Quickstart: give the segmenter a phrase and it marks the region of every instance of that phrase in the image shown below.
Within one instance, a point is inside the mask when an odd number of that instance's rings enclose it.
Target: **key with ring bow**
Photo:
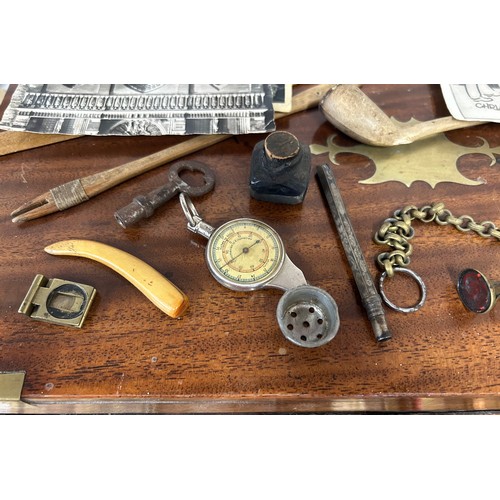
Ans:
[[[171,166],[168,173],[168,182],[164,185],[152,191],[146,195],[140,195],[134,198],[132,202],[128,205],[115,212],[114,216],[118,223],[124,228],[126,228],[145,218],[150,217],[156,209],[164,204],[176,195],[182,192],[190,196],[195,197],[201,196],[207,193],[213,189],[215,182],[215,174],[208,166],[203,163],[191,160],[192,161],[180,161]],[[203,185],[198,186],[190,184],[182,179],[180,175],[183,171],[198,172],[203,174]]]

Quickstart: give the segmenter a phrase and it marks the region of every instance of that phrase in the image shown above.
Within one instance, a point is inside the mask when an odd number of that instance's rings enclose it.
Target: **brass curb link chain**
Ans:
[[[395,250],[381,253],[377,258],[377,262],[380,268],[387,273],[387,277],[394,277],[394,267],[408,267],[413,248],[410,242],[414,235],[414,230],[411,225],[412,220],[417,219],[424,223],[435,222],[440,225],[451,225],[461,232],[467,232],[472,231],[484,238],[493,237],[500,241],[500,231],[492,221],[484,221],[478,224],[469,216],[454,217],[442,202],[436,202],[418,209],[415,205],[408,205],[395,212],[394,217],[385,219],[373,240],[378,244],[391,246]]]

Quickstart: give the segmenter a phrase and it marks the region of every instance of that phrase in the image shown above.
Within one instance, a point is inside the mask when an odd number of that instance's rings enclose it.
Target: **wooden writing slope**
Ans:
[[[205,239],[188,231],[178,198],[171,201],[138,226],[124,230],[114,221],[113,212],[129,203],[135,195],[144,194],[166,182],[168,166],[160,167],[118,186],[78,206],[22,224],[11,223],[10,213],[23,203],[56,186],[148,155],[186,139],[177,137],[83,137],[1,157],[0,213],[2,250],[0,260],[0,373],[25,372],[20,398],[8,397],[0,401],[1,413],[187,413],[472,411],[500,409],[500,309],[479,316],[467,311],[458,298],[455,283],[460,270],[472,266],[499,281],[499,241],[415,220],[411,268],[424,279],[429,293],[424,307],[410,316],[385,309],[393,338],[377,345],[335,227],[314,174],[318,164],[329,163],[332,167],[372,276],[377,278],[376,255],[388,249],[375,244],[372,237],[384,219],[405,205],[423,206],[441,200],[452,213],[500,224],[500,165],[483,154],[463,155],[457,165],[464,177],[486,181],[476,186],[441,181],[434,188],[420,180],[408,187],[399,181],[370,185],[359,182],[372,176],[376,169],[369,158],[353,153],[338,154],[339,165],[330,164],[327,154],[312,156],[311,184],[302,205],[277,205],[251,199],[248,180],[252,149],[263,134],[232,137],[187,157],[207,163],[216,171],[216,184],[213,192],[193,200],[204,220],[216,227],[236,217],[252,217],[268,223],[278,231],[293,262],[303,271],[309,283],[327,291],[337,301],[341,328],[331,342],[314,350],[295,346],[281,334],[274,312],[283,292],[273,289],[244,293],[225,289],[211,277],[204,260]],[[166,276],[190,298],[189,311],[178,320],[161,312],[124,278],[101,264],[84,258],[53,256],[43,251],[47,245],[70,238],[96,240],[135,255]],[[87,284],[98,290],[82,329],[39,322],[17,312],[36,274]],[[411,119],[428,120],[448,114],[438,85],[363,85],[362,90],[385,111],[402,122]],[[302,144],[326,144],[327,138],[336,133],[340,142],[353,146],[354,142],[336,130],[317,108],[277,121],[278,129],[294,133]],[[484,137],[492,148],[500,147],[500,125],[487,124],[446,133],[449,140],[464,146],[478,146]],[[392,292],[412,303],[416,298],[414,285],[402,281]]]

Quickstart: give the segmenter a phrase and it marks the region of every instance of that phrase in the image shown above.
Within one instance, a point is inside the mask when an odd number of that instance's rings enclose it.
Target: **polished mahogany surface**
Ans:
[[[301,269],[310,284],[324,289],[337,301],[341,325],[335,339],[320,348],[308,349],[293,345],[281,333],[274,312],[283,292],[270,288],[247,293],[225,289],[211,277],[204,260],[205,239],[188,231],[178,199],[174,199],[136,227],[123,229],[114,221],[113,212],[165,182],[168,165],[159,167],[68,210],[18,225],[11,222],[10,213],[23,203],[56,186],[151,154],[185,139],[177,137],[85,137],[1,157],[0,221],[2,238],[0,304],[0,372],[26,371],[20,403],[0,403],[0,412],[83,413],[366,412],[500,410],[500,310],[474,315],[461,304],[456,291],[456,280],[461,270],[471,267],[498,281],[498,241],[440,226],[416,221],[411,268],[422,276],[428,287],[427,303],[418,312],[408,315],[385,309],[393,339],[376,343],[335,227],[314,174],[318,164],[331,164],[372,276],[377,278],[376,255],[388,249],[375,244],[372,237],[384,219],[405,205],[421,206],[441,200],[454,215],[469,215],[477,221],[489,220],[500,224],[500,165],[483,154],[464,155],[458,162],[459,171],[469,179],[486,179],[486,183],[472,187],[443,181],[434,188],[420,180],[408,187],[398,181],[372,185],[359,184],[376,170],[371,159],[349,152],[338,156],[339,166],[330,163],[327,155],[313,155],[310,186],[302,205],[276,205],[249,197],[249,172],[252,149],[264,135],[236,136],[187,157],[207,163],[217,172],[215,190],[192,201],[205,221],[216,227],[233,218],[250,217],[262,220],[277,229],[293,262]],[[191,306],[180,320],[166,316],[120,275],[99,263],[83,258],[52,256],[43,251],[46,245],[70,238],[97,240],[130,253],[157,269],[188,295]],[[33,320],[17,311],[36,273],[92,285],[98,293],[82,329],[53,325]],[[361,89],[389,114],[400,120],[428,120],[448,114],[439,85],[363,85]],[[317,108],[277,121],[277,129],[291,132],[304,144],[325,144],[328,137],[336,133],[340,142],[356,144],[329,124]],[[491,147],[500,147],[500,124],[487,124],[446,133],[451,142],[474,147],[486,139]],[[399,283],[391,293],[414,300],[417,292],[411,283]]]

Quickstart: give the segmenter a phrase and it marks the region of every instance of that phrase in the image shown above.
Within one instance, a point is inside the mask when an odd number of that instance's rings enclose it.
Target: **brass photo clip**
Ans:
[[[96,290],[91,286],[59,279],[55,278],[49,279],[39,273],[35,278],[18,311],[36,320],[46,321],[51,323],[65,325],[80,328],[86,317],[91,304],[95,296]]]

